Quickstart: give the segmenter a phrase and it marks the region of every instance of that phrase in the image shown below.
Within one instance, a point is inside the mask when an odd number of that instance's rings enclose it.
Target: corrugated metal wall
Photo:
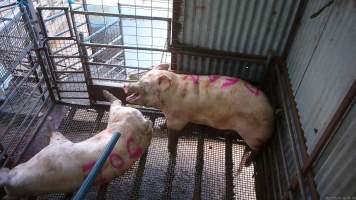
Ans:
[[[334,0],[331,5],[327,7],[314,17],[310,17],[319,11],[324,6],[328,4],[331,0],[313,0],[308,3],[295,39],[287,59],[287,63],[289,74],[297,104],[309,152],[312,152],[342,100],[356,78],[356,1],[348,0]],[[356,194],[355,186],[356,182],[356,174],[354,168],[356,161],[356,152],[354,147],[356,146],[356,109],[354,105],[352,109],[314,167],[315,177],[315,182],[321,198],[338,196],[349,197],[353,194],[353,199]]]
[[[205,48],[240,53],[267,56],[268,50],[272,50],[280,56],[283,52],[287,37],[299,4],[298,0],[267,0],[263,1],[253,0],[183,0],[181,14],[179,21],[182,26],[181,32],[178,33],[178,39],[179,43],[193,47]],[[185,55],[177,58],[177,71],[203,74],[216,73],[237,76],[250,80],[254,82],[259,82],[265,73],[265,66],[251,63],[227,60],[198,57]]]
[[[327,196],[331,197],[338,196],[351,197],[356,198],[356,175],[355,171],[356,157],[356,153],[355,149],[356,143],[356,106],[354,104],[344,121],[338,130],[321,156],[315,167],[315,179],[321,199],[326,199]]]
[[[330,1],[328,0],[318,0],[316,1],[309,1],[298,33],[287,59],[287,64],[291,81],[299,111],[303,128],[304,128],[308,151],[311,152],[330,120],[353,81],[356,77],[356,1],[342,0],[335,1],[331,6],[327,8],[316,17],[314,18],[309,17]]]

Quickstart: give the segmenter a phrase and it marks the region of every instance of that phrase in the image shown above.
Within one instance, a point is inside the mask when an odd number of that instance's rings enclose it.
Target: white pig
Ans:
[[[168,129],[175,130],[174,134],[183,129],[188,122],[210,126],[219,129],[236,131],[245,141],[252,150],[256,152],[265,144],[272,134],[274,117],[273,110],[267,98],[260,90],[243,80],[231,77],[215,75],[205,76],[181,74],[177,74],[168,70],[169,64],[161,64],[144,74],[139,81],[123,86],[128,96],[126,98],[127,102],[160,109],[165,115]],[[170,152],[172,147],[169,147]]]
[[[138,159],[149,145],[152,135],[152,123],[148,120],[136,109],[122,106],[120,100],[118,100],[108,92],[104,90],[104,95],[112,101],[107,128],[96,135],[82,142],[74,143],[65,138],[61,133],[53,132],[50,138],[50,143],[30,160],[17,166],[10,170],[4,168],[0,170],[0,185],[5,187],[5,190],[10,198],[44,194],[58,192],[72,192],[78,189],[85,178],[88,174],[95,163],[106,147],[111,137],[113,132],[120,132],[121,136],[100,173],[96,179],[94,185],[98,185],[109,182],[113,178],[122,174]]]

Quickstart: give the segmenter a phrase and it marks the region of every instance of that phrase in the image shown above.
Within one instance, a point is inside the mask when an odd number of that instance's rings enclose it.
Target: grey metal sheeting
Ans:
[[[328,2],[328,0],[320,0],[316,1],[310,1],[306,9],[300,28],[287,59],[287,64],[292,85],[303,127],[309,152],[313,150],[317,142],[320,138],[335,111],[356,77],[356,31],[355,27],[356,21],[356,5],[355,1],[336,1],[316,17],[311,19],[310,16],[316,12]]]
[[[285,44],[300,1],[292,0],[266,0],[262,1],[252,0],[186,0],[182,2],[182,13],[178,21],[182,24],[182,31],[178,33],[178,41],[184,45],[241,53],[267,56],[268,50],[273,50],[276,54],[281,55],[284,49]],[[187,72],[203,74],[208,74],[217,73],[238,76],[256,82],[260,81],[265,72],[265,66],[250,63],[227,60],[187,56],[186,55],[177,57],[177,70]]]
[[[315,179],[320,196],[321,199],[332,198],[336,196],[342,196],[346,198],[351,196],[355,199],[356,195],[355,185],[356,181],[355,165],[356,161],[356,153],[355,149],[356,143],[356,136],[355,132],[356,128],[356,106],[354,104],[343,123],[335,134],[334,138],[332,138],[328,146],[321,156],[315,168]]]

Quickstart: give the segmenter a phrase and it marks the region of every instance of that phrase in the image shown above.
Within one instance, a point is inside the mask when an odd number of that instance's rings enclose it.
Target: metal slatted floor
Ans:
[[[176,153],[170,156],[167,147],[168,143],[167,130],[161,128],[165,120],[162,114],[155,111],[143,111],[145,116],[154,122],[154,134],[148,151],[123,175],[114,179],[108,184],[100,187],[92,188],[85,199],[233,199],[256,199],[255,189],[254,166],[244,167],[240,175],[237,176],[238,167],[244,150],[244,146],[238,143],[236,138],[228,137],[226,133],[202,126],[194,125],[190,125],[185,129],[183,134],[179,139]],[[101,110],[97,110],[80,107],[74,107],[64,106],[64,116],[60,124],[59,129],[68,139],[75,142],[84,140],[99,132],[105,128],[108,118],[108,112]],[[34,199],[71,199],[72,194],[53,194],[34,197]]]

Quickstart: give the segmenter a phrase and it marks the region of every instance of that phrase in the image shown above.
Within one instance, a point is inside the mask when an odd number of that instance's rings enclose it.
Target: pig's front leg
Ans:
[[[179,134],[186,125],[188,122],[184,120],[171,118],[172,117],[166,117],[166,121],[168,130],[168,147],[169,153],[175,153],[176,151],[178,140],[178,138]]]

